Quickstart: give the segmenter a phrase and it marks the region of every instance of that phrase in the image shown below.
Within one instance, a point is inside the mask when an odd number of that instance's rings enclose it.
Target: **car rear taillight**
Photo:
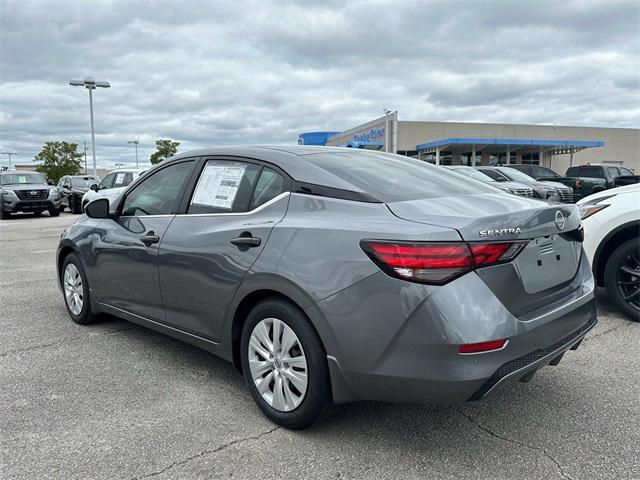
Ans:
[[[581,189],[583,185],[583,181],[581,180],[576,180],[575,184],[575,188],[576,190],[580,190]]]
[[[523,248],[526,242],[471,243],[459,242],[450,243],[434,242],[400,242],[376,240],[362,240],[360,244],[365,253],[387,274],[394,277],[419,283],[438,285],[442,285],[474,269],[503,263],[513,260]]]

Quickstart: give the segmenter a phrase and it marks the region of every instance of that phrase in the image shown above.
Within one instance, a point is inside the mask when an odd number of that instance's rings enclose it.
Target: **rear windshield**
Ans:
[[[589,166],[585,166],[583,167],[570,167],[567,171],[566,176],[573,176],[592,177],[599,178],[603,177],[603,173],[601,167]]]
[[[4,185],[15,184],[45,184],[47,183],[42,175],[37,173],[29,172],[25,172],[23,173],[11,173],[9,174],[5,173],[0,175],[0,184]]]
[[[352,153],[332,153],[315,154],[304,156],[309,160],[321,168],[352,184],[368,194],[384,202],[390,202],[432,197],[487,193],[495,193],[495,189],[451,172],[445,168],[437,167],[416,159],[401,156],[369,152],[358,152]]]

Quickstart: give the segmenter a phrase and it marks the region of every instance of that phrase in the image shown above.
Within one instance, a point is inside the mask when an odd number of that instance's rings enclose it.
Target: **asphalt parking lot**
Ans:
[[[58,218],[19,216],[0,223],[0,478],[111,478],[126,479],[205,478],[382,478],[493,478],[640,479],[640,326],[624,319],[599,296],[599,324],[577,352],[569,352],[559,366],[542,369],[530,383],[508,385],[482,403],[450,407],[361,403],[342,406],[330,421],[305,432],[293,432],[278,428],[261,415],[245,388],[243,379],[233,366],[198,349],[114,318],[87,328],[70,322],[55,280],[55,251],[61,230],[76,217],[65,213]]]

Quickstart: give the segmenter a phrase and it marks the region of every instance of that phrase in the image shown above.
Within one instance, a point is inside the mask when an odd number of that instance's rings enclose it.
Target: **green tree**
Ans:
[[[179,142],[175,142],[171,140],[165,139],[156,140],[156,151],[150,156],[150,160],[151,164],[156,164],[162,161],[167,159],[176,154],[177,148],[180,144]]]
[[[75,175],[80,173],[82,156],[77,150],[78,145],[74,143],[70,143],[63,141],[51,141],[45,143],[41,151],[35,156],[34,161],[41,161],[42,163],[36,167],[37,171],[43,174],[49,179],[57,183],[62,176],[69,175]]]

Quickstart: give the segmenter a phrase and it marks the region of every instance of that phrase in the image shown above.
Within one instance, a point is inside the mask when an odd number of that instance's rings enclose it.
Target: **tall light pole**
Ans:
[[[138,151],[139,137],[137,137],[136,140],[128,141],[126,142],[129,144],[134,144],[135,146],[136,167],[137,168],[139,168],[138,161]]]
[[[4,152],[0,152],[4,155],[8,155],[9,161],[9,165],[8,169],[11,170],[12,166],[11,158],[12,156],[17,154],[17,152],[13,151],[8,151]]]
[[[72,86],[83,86],[88,89],[89,93],[90,112],[91,130],[92,145],[93,167],[93,174],[97,177],[97,172],[95,148],[95,134],[94,125],[93,104],[92,91],[97,88],[110,88],[110,83],[107,81],[96,81],[91,77],[87,77],[83,80],[75,79],[68,82]]]

